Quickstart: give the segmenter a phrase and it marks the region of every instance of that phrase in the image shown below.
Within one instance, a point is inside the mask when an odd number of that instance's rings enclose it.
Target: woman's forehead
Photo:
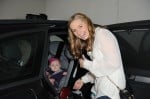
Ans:
[[[72,21],[70,25],[70,26],[72,29],[80,25],[85,24],[85,21],[84,21],[80,19],[76,19]]]

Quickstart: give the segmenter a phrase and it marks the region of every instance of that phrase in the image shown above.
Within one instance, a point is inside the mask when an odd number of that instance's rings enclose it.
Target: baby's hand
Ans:
[[[48,76],[49,74],[50,73],[46,71],[46,75]]]
[[[63,72],[63,75],[67,75],[67,72]]]
[[[49,80],[52,84],[53,85],[54,85],[55,79],[51,78]]]

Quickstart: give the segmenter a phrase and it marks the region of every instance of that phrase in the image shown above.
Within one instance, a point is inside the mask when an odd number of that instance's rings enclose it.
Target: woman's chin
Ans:
[[[87,40],[89,38],[87,37],[86,37],[81,40]]]

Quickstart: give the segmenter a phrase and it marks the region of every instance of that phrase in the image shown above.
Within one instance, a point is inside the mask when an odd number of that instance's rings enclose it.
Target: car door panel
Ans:
[[[44,62],[44,58],[43,57],[47,55],[46,51],[48,40],[47,42],[48,26],[46,25],[42,25],[30,22],[26,22],[26,20],[24,21],[0,21],[0,79],[0,99],[11,99],[9,98],[18,99],[39,99],[48,98],[49,96],[48,92],[43,84],[41,73],[41,70],[47,63]]]
[[[135,99],[149,99],[150,97],[149,93],[148,93],[150,90],[150,69],[149,67],[150,63],[149,58],[150,60],[150,54],[149,50],[150,46],[149,47],[150,39],[149,40],[150,29],[147,27],[150,25],[142,25],[141,23],[141,27],[139,24],[136,28],[136,24],[138,24],[139,23],[132,24],[132,26],[127,23],[128,24],[117,25],[114,29],[110,28],[110,30],[112,29],[112,31],[117,38],[119,45],[123,62],[124,67],[126,75],[127,81],[133,90],[135,95]],[[123,26],[125,27],[122,27]]]

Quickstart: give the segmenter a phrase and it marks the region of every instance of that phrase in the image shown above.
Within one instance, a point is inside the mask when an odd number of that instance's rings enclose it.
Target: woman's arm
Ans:
[[[81,61],[81,66],[86,69],[90,71],[94,76],[99,77],[111,74],[113,72],[122,65],[122,61],[121,59],[120,52],[117,40],[116,39],[111,32],[105,29],[100,29],[100,27],[97,31],[96,29],[95,39],[93,49],[93,61],[90,61],[85,58],[84,59],[82,63]]]
[[[87,82],[94,83],[94,79],[95,79],[94,75],[93,75],[89,72],[87,73],[83,76],[82,75],[81,80],[85,83],[89,83]]]

